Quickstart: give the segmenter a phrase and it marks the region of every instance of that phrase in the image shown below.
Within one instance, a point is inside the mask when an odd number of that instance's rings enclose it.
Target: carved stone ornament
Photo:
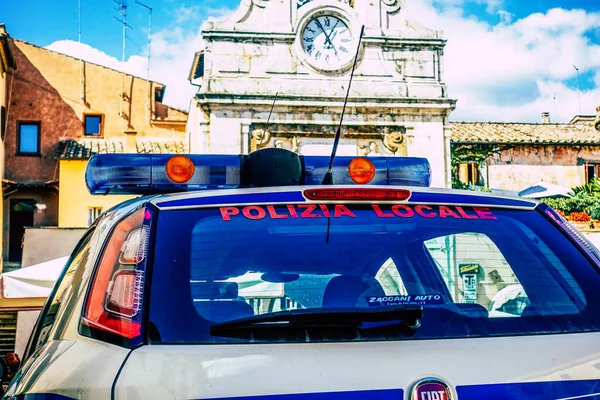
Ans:
[[[404,1],[402,0],[381,0],[381,3],[384,9],[389,13],[394,13],[399,11],[402,6]]]
[[[400,131],[390,132],[385,134],[383,140],[384,145],[387,149],[396,154],[401,150],[402,145],[404,141],[404,135]]]
[[[362,156],[380,156],[382,155],[379,150],[379,145],[374,141],[370,141],[368,144],[364,145],[358,144],[359,150],[359,155]]]
[[[269,132],[265,130],[261,129],[257,129],[252,131],[251,138],[251,151],[257,150],[266,146],[270,140],[271,136]]]
[[[265,8],[269,0],[252,0],[253,4],[261,8]]]
[[[297,136],[296,136],[292,138],[292,151],[298,153],[299,151],[301,140],[301,138]]]

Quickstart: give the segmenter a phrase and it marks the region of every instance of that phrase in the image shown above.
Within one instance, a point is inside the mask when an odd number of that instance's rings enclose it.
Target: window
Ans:
[[[22,155],[40,155],[40,122],[23,122],[19,121],[17,124],[17,154]]]
[[[477,233],[460,233],[446,236],[426,241],[425,245],[435,262],[446,284],[455,303],[465,303],[478,304],[488,309],[490,317],[512,315],[520,315],[527,304],[527,297],[513,271],[498,248],[486,235]],[[518,299],[522,299],[521,308],[503,312],[505,304],[500,302]],[[442,246],[435,246],[442,242]],[[495,304],[491,308],[490,304]]]
[[[99,137],[103,137],[103,115],[97,115],[86,114],[84,117],[84,136]]]
[[[421,327],[413,334],[406,335],[380,330],[367,331],[348,339],[343,332],[315,330],[308,340],[305,332],[297,330],[253,331],[255,341],[381,340],[397,340],[524,335],[566,332],[600,331],[598,318],[600,273],[537,209],[531,211],[409,204],[383,205],[343,205],[314,207],[307,205],[277,205],[160,211],[156,225],[149,316],[153,328],[152,343],[218,343],[248,339],[242,331],[212,335],[209,328],[211,324],[283,310],[379,307],[393,305],[421,305],[424,309]],[[327,215],[333,216],[328,227]]]
[[[469,162],[467,163],[460,163],[458,170],[459,180],[466,184],[476,185],[480,182],[479,175],[479,171],[477,163],[473,162]]]
[[[88,208],[88,226],[90,226],[102,213],[102,207],[92,207]]]
[[[592,162],[586,162],[585,166],[586,168],[586,183],[590,183],[595,179],[596,179],[600,178],[600,163]]]

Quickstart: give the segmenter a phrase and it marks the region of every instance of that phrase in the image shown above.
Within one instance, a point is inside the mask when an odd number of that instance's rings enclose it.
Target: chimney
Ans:
[[[542,112],[541,116],[543,125],[544,124],[549,124],[551,122],[550,119],[550,113],[548,112]]]

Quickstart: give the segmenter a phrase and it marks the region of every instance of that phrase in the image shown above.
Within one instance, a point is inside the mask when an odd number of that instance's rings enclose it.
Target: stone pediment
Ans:
[[[443,39],[442,33],[425,27],[410,16],[404,7],[405,0],[375,0],[371,1],[361,0],[242,0],[236,12],[226,18],[209,22],[205,31],[214,34],[221,34],[234,33],[241,36],[245,33],[258,34],[262,33],[273,34],[273,39],[277,38],[277,34],[292,34],[296,32],[297,22],[301,20],[304,14],[315,8],[342,5],[356,19],[358,24],[365,25],[365,37],[386,36],[396,38],[417,39]]]

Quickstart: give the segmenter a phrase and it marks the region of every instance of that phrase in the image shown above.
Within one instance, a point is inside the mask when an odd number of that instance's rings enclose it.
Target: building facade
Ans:
[[[22,256],[22,240],[24,228],[30,226],[58,226],[62,220],[69,227],[87,226],[89,208],[96,212],[107,205],[82,204],[83,210],[73,207],[71,185],[86,190],[81,164],[87,163],[84,158],[63,165],[58,159],[69,159],[69,152],[63,152],[66,141],[72,140],[90,149],[120,148],[122,152],[137,152],[138,143],[152,142],[177,143],[185,141],[185,128],[187,113],[162,104],[165,89],[164,85],[129,75],[101,66],[83,61],[17,40],[9,39],[9,46],[19,67],[11,76],[10,102],[7,115],[5,146],[4,203],[4,258],[18,263]],[[67,171],[71,167],[79,172]]]
[[[342,126],[342,137],[338,150],[338,155],[387,155],[428,157],[432,168],[432,185],[450,186],[450,174],[448,117],[456,102],[448,98],[443,72],[443,53],[446,42],[441,33],[422,26],[406,13],[403,0],[378,0],[367,2],[328,0],[254,0],[241,2],[238,12],[228,19],[211,22],[203,32],[205,48],[196,54],[189,79],[199,89],[191,105],[187,127],[192,153],[246,153],[265,147],[281,147],[303,154],[331,154],[332,141],[340,121],[355,55],[358,55]],[[359,39],[362,26],[365,34]]]
[[[4,142],[7,126],[7,112],[9,105],[9,90],[11,81],[10,76],[16,67],[16,63],[9,43],[10,39],[4,24],[0,24],[0,139],[1,143],[0,148],[0,178],[4,178]],[[0,223],[4,226],[5,221],[3,218],[3,202],[0,202]],[[0,247],[0,272],[2,272],[2,259],[3,249]],[[0,244],[2,241],[3,232],[0,229]],[[0,190],[3,194],[3,187]]]
[[[539,182],[544,182],[570,188],[588,183],[595,178],[600,178],[600,133],[594,127],[594,116],[577,116],[568,123],[551,123],[545,112],[542,123],[498,123],[452,122],[452,146],[454,157],[465,154],[465,160],[457,166],[456,174],[458,179],[466,184],[519,192]]]

